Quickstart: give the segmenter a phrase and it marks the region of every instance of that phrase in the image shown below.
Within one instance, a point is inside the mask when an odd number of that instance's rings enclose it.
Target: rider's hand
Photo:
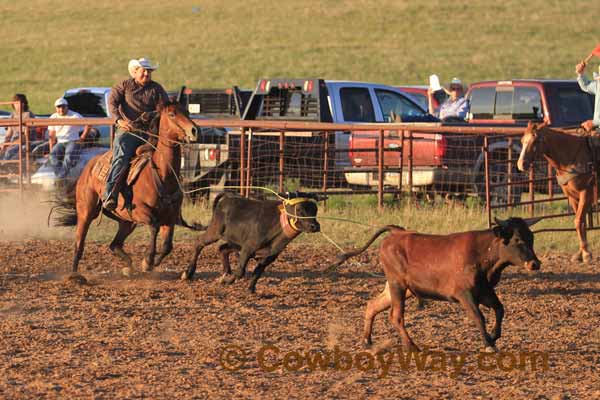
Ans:
[[[576,65],[576,70],[575,70],[577,74],[582,74],[585,69],[586,65],[586,64],[583,60],[582,62]]]
[[[118,126],[122,129],[127,131],[131,131],[133,129],[129,122],[130,121],[128,121],[124,119],[119,119],[117,122]]]
[[[587,132],[591,132],[593,129],[593,120],[587,120],[581,124],[581,127]]]

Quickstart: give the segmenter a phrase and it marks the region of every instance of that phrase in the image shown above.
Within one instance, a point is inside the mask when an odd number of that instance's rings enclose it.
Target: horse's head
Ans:
[[[528,124],[521,140],[522,148],[517,164],[518,169],[521,171],[527,171],[530,167],[534,160],[541,150],[541,146],[542,140],[541,141],[542,134],[541,130],[548,124],[544,123],[535,123],[530,121]]]
[[[177,102],[171,102],[164,104],[159,104],[157,111],[160,116],[160,121],[159,136],[164,136],[171,141],[181,142],[183,141],[190,142],[197,141],[198,129],[193,121],[189,118],[187,114]]]

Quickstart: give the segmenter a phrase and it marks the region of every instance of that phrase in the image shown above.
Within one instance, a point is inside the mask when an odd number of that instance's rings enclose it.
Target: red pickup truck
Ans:
[[[555,127],[573,127],[593,117],[593,97],[581,91],[576,80],[531,80],[491,81],[478,82],[470,86],[466,95],[470,103],[470,112],[465,123],[441,123],[440,126],[483,126],[488,127],[525,126],[529,120],[544,121]],[[457,134],[428,134],[413,135],[413,185],[428,190],[445,193],[467,193],[484,194],[482,138]],[[353,150],[376,147],[378,135],[367,132],[353,132],[350,139],[350,159],[354,170],[346,173],[346,180],[353,185],[376,186],[378,182],[378,174],[371,171],[377,164],[377,152],[364,152]],[[384,168],[397,170],[385,173],[384,185],[398,186],[400,157],[399,152],[386,152],[384,159]],[[492,138],[489,146],[492,151],[492,159],[507,159],[509,140],[499,134],[496,140]],[[507,198],[506,189],[493,188],[492,203],[517,202],[524,188],[513,188],[511,199]],[[492,163],[491,183],[499,183],[506,178],[507,163]],[[383,145],[389,149],[403,145],[398,132],[386,131]],[[520,141],[512,140],[512,157],[517,160],[520,150]],[[402,180],[405,184],[408,179],[408,173],[404,167]],[[515,166],[513,180],[520,175]],[[403,165],[408,165],[408,159],[404,156]]]

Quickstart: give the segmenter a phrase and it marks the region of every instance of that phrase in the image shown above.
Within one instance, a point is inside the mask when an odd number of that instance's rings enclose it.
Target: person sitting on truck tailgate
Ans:
[[[142,121],[141,114],[155,111],[159,103],[167,103],[169,99],[166,91],[161,85],[151,79],[151,73],[158,68],[158,65],[152,65],[150,61],[144,58],[130,60],[128,67],[131,78],[124,80],[113,87],[110,94],[108,104],[111,114],[115,116],[117,128],[113,145],[113,156],[110,170],[108,175],[103,202],[103,207],[111,211],[116,208],[118,196],[123,181],[128,171],[129,163],[137,148],[145,142],[137,136],[144,136],[143,131],[148,128]]]
[[[442,121],[455,120],[465,121],[470,108],[470,105],[468,101],[464,96],[464,89],[461,81],[457,78],[453,78],[451,82],[449,90],[443,89],[449,96],[441,105],[438,111],[436,111],[433,106],[433,93],[432,88],[428,89],[428,103],[429,113],[436,116]]]
[[[594,79],[592,82],[583,74],[586,66],[586,62],[581,62],[576,66],[577,80],[582,91],[590,94],[595,95],[595,102],[593,120],[587,120],[580,125],[588,132],[591,132],[594,128],[598,128],[600,125],[600,92],[599,88],[600,82],[600,66],[599,69],[599,73],[593,73]]]
[[[49,164],[53,167],[56,177],[62,179],[66,177],[71,169],[76,165],[79,159],[81,148],[80,140],[85,140],[91,127],[86,124],[80,137],[79,133],[80,131],[80,126],[70,125],[55,125],[48,127],[49,142],[52,148],[49,154]],[[70,110],[67,100],[62,97],[55,101],[54,105],[56,110],[49,118],[83,118],[80,114],[74,111]]]
[[[0,146],[0,159],[7,160],[13,160],[18,158],[19,148],[19,144],[7,145],[6,143],[18,141],[19,129],[16,125],[15,127],[8,127],[6,133],[4,141]],[[28,101],[25,95],[18,93],[13,96],[12,101],[20,103],[16,106],[12,105],[14,111],[10,114],[10,118],[14,118],[17,119],[20,111],[23,119],[30,118],[34,118],[35,116],[29,109]],[[34,138],[35,132],[31,129],[30,138],[30,143]],[[25,135],[29,128],[24,128],[23,133]],[[25,138],[23,135],[22,139],[22,144],[25,145]]]

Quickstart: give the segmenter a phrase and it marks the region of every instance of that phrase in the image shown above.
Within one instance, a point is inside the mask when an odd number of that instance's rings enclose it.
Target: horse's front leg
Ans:
[[[593,203],[592,191],[587,189],[579,192],[578,206],[576,211],[575,224],[580,243],[581,260],[585,263],[590,263],[592,260],[592,255],[588,247],[585,217]]]
[[[577,234],[580,241],[580,247],[578,251],[571,256],[571,262],[582,262],[581,238],[579,226],[580,222],[577,218],[577,214],[579,209],[579,199],[571,193],[563,186],[563,191],[566,196],[571,207],[576,216],[574,220],[574,223]]]
[[[156,239],[158,234],[159,228],[157,225],[150,225],[150,235],[149,250],[147,256],[143,259],[141,269],[144,273],[145,272],[151,271],[154,265],[154,259],[156,252]]]
[[[160,235],[162,239],[161,249],[157,259],[154,264],[154,266],[158,266],[167,255],[172,251],[173,247],[174,225],[164,225],[160,227]]]

